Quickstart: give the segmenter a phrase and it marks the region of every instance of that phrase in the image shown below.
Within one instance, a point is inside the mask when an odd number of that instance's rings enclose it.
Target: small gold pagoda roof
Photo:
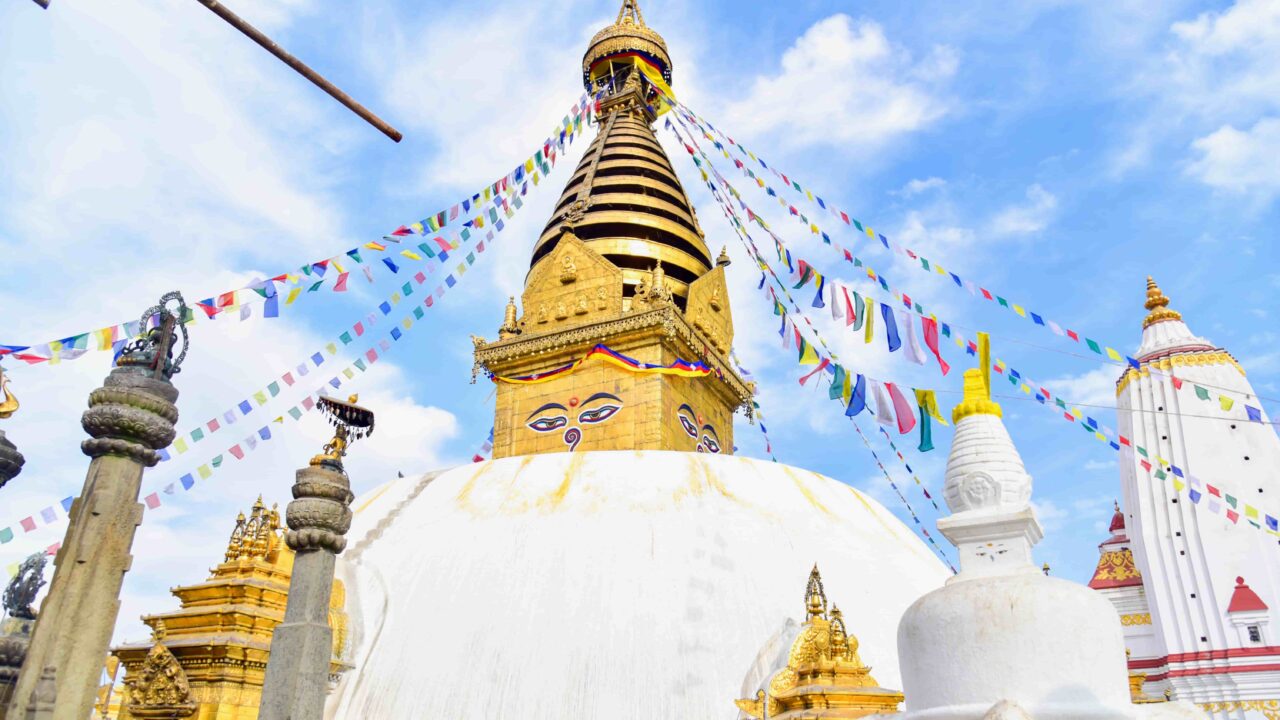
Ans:
[[[1168,308],[1170,302],[1151,276],[1147,276],[1147,298],[1143,306],[1150,311],[1143,323],[1144,329],[1156,323],[1171,320],[1182,320],[1181,313]]]
[[[848,633],[841,611],[834,604],[829,609],[819,570],[815,563],[808,580],[805,597],[806,620],[790,650],[786,666],[774,673],[765,688],[760,689],[755,698],[735,700],[735,705],[754,719],[767,717],[773,720],[815,720],[819,718],[858,718],[881,713],[896,713],[904,697],[901,692],[880,687],[858,655],[859,640]]]

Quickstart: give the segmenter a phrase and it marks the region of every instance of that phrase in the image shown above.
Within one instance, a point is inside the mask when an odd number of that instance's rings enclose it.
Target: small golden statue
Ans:
[[[576,315],[586,315],[589,311],[588,298],[586,294],[579,295],[579,297],[574,311]]]
[[[540,304],[536,316],[536,322],[540,324],[544,324],[548,322],[548,314],[546,304]]]
[[[561,284],[570,284],[577,280],[577,271],[576,264],[571,253],[566,253],[562,256],[560,280]]]
[[[342,460],[350,444],[372,434],[375,420],[373,412],[356,404],[359,395],[353,394],[345,401],[322,396],[316,405],[335,429],[335,435],[324,447],[322,452],[311,459],[310,465],[330,464],[341,468]]]
[[[560,320],[565,320],[568,316],[568,311],[564,302],[560,301],[557,305],[555,315],[555,319]]]
[[[601,311],[606,310],[608,305],[607,292],[604,286],[597,287],[596,300],[596,309]]]

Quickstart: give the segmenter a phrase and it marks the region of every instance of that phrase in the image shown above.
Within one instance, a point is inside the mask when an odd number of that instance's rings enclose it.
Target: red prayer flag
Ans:
[[[845,212],[841,211],[840,214],[841,219],[846,223],[846,225],[850,224],[850,220],[848,216]]]
[[[347,290],[347,285],[349,274],[348,272],[343,272],[338,277],[333,288],[334,292],[343,292]]]
[[[295,381],[291,373],[292,372],[286,372],[282,377],[287,386],[292,386]]]
[[[47,547],[45,551],[46,555],[51,556],[56,556],[62,545],[62,541],[59,541],[54,543]]]
[[[411,234],[411,232],[406,226],[402,225],[392,232],[391,235],[403,237]]]
[[[240,445],[237,444],[231,447],[229,451],[236,459],[240,460],[244,458],[244,452]]]
[[[471,462],[476,463],[482,462],[486,459],[484,457],[478,454],[474,454]]]
[[[1236,511],[1230,509],[1226,509],[1226,514],[1229,520],[1233,523],[1238,523],[1239,515]]]
[[[21,520],[20,523],[25,532],[30,532],[36,529],[36,523],[33,518],[29,516]]]
[[[799,383],[803,386],[812,377],[825,369],[830,364],[830,360],[827,358],[823,358],[815,370],[799,379]]]
[[[218,307],[227,307],[233,304],[235,300],[235,293],[233,290],[232,292],[224,293],[218,296],[217,303]]]
[[[220,427],[220,425],[216,418],[210,420],[207,424],[208,429],[212,432],[216,432]]]
[[[426,278],[424,274],[420,271],[414,275],[414,279],[418,284],[422,284]]]
[[[1171,381],[1175,388],[1180,390],[1183,384],[1183,380],[1175,376],[1171,376]]]
[[[984,288],[980,288],[981,292],[986,299],[990,300],[994,299],[992,295],[989,291]]]
[[[158,494],[153,492],[144,498],[146,504],[148,508],[153,509],[160,507],[161,502]]]
[[[932,352],[936,359],[944,376],[949,372],[950,368],[949,364],[944,360],[940,353],[939,344],[939,333],[938,324],[936,319],[921,317],[923,336],[926,344]]]
[[[1220,490],[1215,486],[1206,483],[1206,488],[1210,494],[1216,497],[1221,497]]]
[[[911,431],[916,425],[915,413],[900,390],[892,382],[885,382],[884,384],[890,395],[897,419],[898,428],[901,435]]]
[[[354,330],[357,336],[362,336],[364,333],[363,321],[358,321],[353,327]]]
[[[1146,460],[1142,460],[1139,464],[1143,467],[1146,472],[1150,472],[1152,467],[1151,463]]]
[[[841,286],[847,310],[846,315],[846,325],[848,326],[853,324],[856,320],[856,312],[849,296],[847,288]]]
[[[853,262],[853,258],[849,250],[845,249],[844,251],[844,255],[847,262]]]
[[[453,249],[441,236],[437,236],[433,239],[437,244],[443,251],[447,252]]]
[[[1068,329],[1066,332],[1069,337],[1075,341],[1079,343],[1079,338],[1078,334],[1074,331]]]
[[[1119,435],[1118,438],[1120,444],[1126,446],[1131,446],[1131,441],[1126,437],[1122,435]]]

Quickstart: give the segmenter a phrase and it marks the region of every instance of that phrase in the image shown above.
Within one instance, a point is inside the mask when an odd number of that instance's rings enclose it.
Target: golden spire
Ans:
[[[727,253],[727,246],[722,246],[722,249],[715,263],[717,267],[726,267],[732,263]]]
[[[818,567],[816,563],[811,571],[806,588],[806,607],[809,618],[820,617],[825,617],[827,609],[827,600]]]
[[[503,323],[499,330],[499,337],[504,338],[520,334],[520,330],[517,319],[518,313],[516,305],[514,301],[514,296],[510,296],[505,310]]]
[[[953,422],[958,422],[963,418],[973,415],[992,415],[1002,418],[1002,410],[1000,405],[991,400],[990,383],[990,373],[991,365],[989,339],[988,333],[978,333],[979,368],[965,370],[963,376],[963,389],[964,393],[962,402],[955,407],[952,412]]]
[[[1144,305],[1150,312],[1144,320],[1143,325],[1144,329],[1156,323],[1168,320],[1181,320],[1182,316],[1178,312],[1168,308],[1169,300],[1155,282],[1152,276],[1147,276],[1147,299]]]

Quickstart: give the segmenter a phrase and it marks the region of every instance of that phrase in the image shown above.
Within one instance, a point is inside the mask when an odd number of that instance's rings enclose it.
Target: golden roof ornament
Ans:
[[[591,40],[583,59],[583,83],[589,90],[602,81],[607,82],[613,73],[613,59],[618,59],[620,64],[632,65],[632,58],[627,54],[636,53],[657,67],[666,82],[671,83],[671,62],[665,41],[661,36],[646,25],[637,0],[623,0],[615,22],[596,33]]]
[[[718,256],[715,264],[719,267],[726,267],[731,264],[731,260],[727,252],[727,246],[723,246]]]
[[[992,415],[1002,418],[1002,410],[1000,405],[991,400],[990,385],[990,373],[991,365],[988,333],[979,332],[978,339],[979,368],[965,370],[963,376],[963,398],[961,403],[955,406],[952,415],[954,423],[964,418],[973,415]]]
[[[163,643],[165,632],[163,622],[157,622],[154,634],[154,644],[143,664],[138,675],[133,678],[125,688],[125,701],[131,717],[140,718],[188,718],[195,713],[197,706],[190,698],[190,686],[186,675],[178,661]]]
[[[504,312],[504,319],[503,323],[499,329],[499,335],[500,339],[505,339],[520,334],[521,332],[518,322],[518,310],[514,300],[514,296],[510,296]]]
[[[1144,329],[1156,323],[1169,320],[1182,320],[1181,313],[1167,308],[1170,302],[1155,282],[1152,276],[1147,276],[1147,298],[1144,304],[1145,308],[1150,311],[1143,323]]]
[[[371,435],[374,428],[374,412],[358,405],[358,394],[351,394],[346,402],[328,397],[321,397],[317,405],[330,424],[335,427],[335,435],[324,447],[322,453],[315,456],[310,461],[311,465],[329,464],[342,468],[342,460],[351,443]]]
[[[806,588],[806,608],[809,618],[820,617],[825,617],[827,609],[827,600],[823,586],[821,576],[816,562],[810,573]]]
[[[12,416],[19,408],[19,403],[17,399],[11,392],[9,388],[10,381],[2,366],[0,366],[0,395],[2,395],[2,399],[0,399],[0,419],[6,419]]]

